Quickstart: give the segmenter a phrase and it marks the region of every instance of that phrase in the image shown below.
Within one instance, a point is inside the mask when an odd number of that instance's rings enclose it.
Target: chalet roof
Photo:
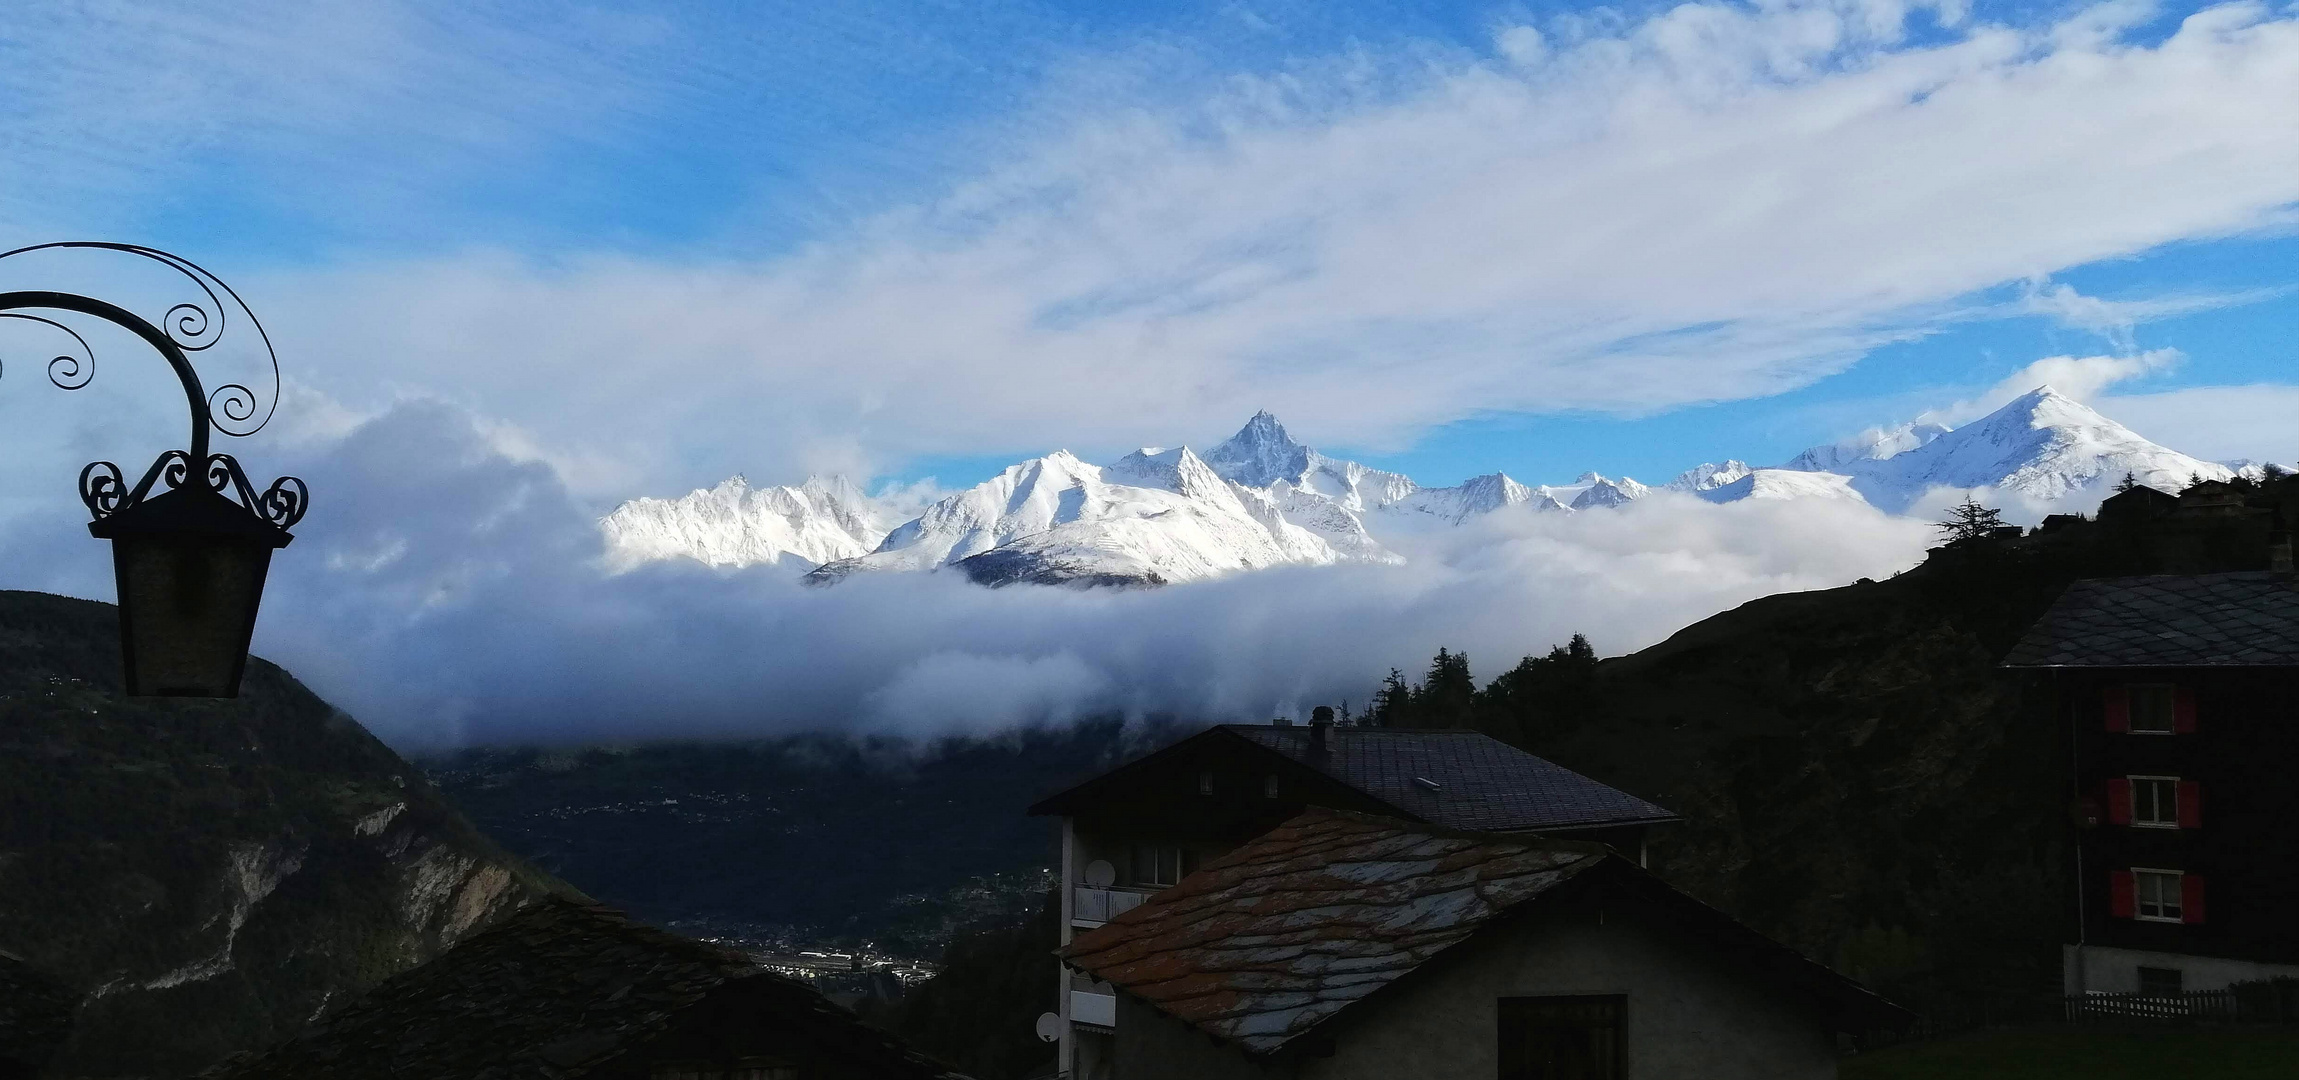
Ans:
[[[2073,583],[2005,658],[2008,667],[2299,666],[2299,590],[2289,576],[2264,571],[2194,575],[2170,575],[2088,580]]]
[[[1326,750],[1316,750],[1310,726],[1220,725],[1046,799],[1031,808],[1033,814],[1068,812],[1088,799],[1097,788],[1139,766],[1191,746],[1217,741],[1246,753],[1260,753],[1314,770],[1393,810],[1398,816],[1451,828],[1481,831],[1532,831],[1677,821],[1672,812],[1475,731],[1333,726],[1326,730]]]
[[[1856,1030],[1855,1020],[1897,1022],[1907,1014],[1842,978],[1669,888],[1625,860],[1595,844],[1498,838],[1331,810],[1312,809],[1211,863],[1132,910],[1077,938],[1061,952],[1064,962],[1212,1036],[1254,1054],[1268,1055],[1402,980],[1508,915],[1602,878],[1666,904],[1663,922],[1725,946],[1746,971],[1786,978],[1821,1001],[1822,1012]]]
[[[205,1080],[261,1080],[320,1077],[336,1080],[573,1078],[622,1075],[635,1066],[628,1054],[669,1029],[681,1012],[722,988],[738,987],[764,1001],[772,1019],[837,1045],[841,1057],[857,1063],[860,1075],[893,1078],[957,1078],[955,1074],[868,1027],[800,983],[766,972],[738,951],[646,927],[611,909],[554,898],[543,900],[428,962],[385,981],[295,1039],[256,1054],[236,1056],[202,1075]]]

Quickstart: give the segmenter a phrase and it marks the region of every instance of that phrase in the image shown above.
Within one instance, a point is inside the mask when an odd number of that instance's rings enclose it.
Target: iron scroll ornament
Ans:
[[[118,465],[103,461],[89,464],[80,474],[80,498],[98,521],[140,504],[158,481],[175,490],[196,476],[209,491],[235,496],[248,511],[283,530],[299,522],[308,506],[308,488],[299,478],[281,477],[259,495],[231,455],[210,453],[210,430],[240,438],[262,431],[276,411],[279,397],[278,360],[266,330],[238,294],[214,274],[178,255],[139,245],[78,241],[34,245],[0,253],[0,260],[36,251],[82,249],[122,252],[160,263],[195,284],[205,300],[173,304],[157,324],[108,301],[73,293],[46,291],[0,292],[0,319],[36,323],[66,334],[78,351],[55,355],[47,364],[49,381],[63,390],[78,390],[94,379],[94,350],[81,332],[47,313],[76,313],[105,321],[135,334],[167,360],[182,386],[191,416],[190,449],[165,451],[132,489],[126,486]],[[249,321],[273,370],[273,393],[259,420],[256,394],[242,383],[227,383],[208,394],[187,354],[211,349],[224,337],[227,299]]]

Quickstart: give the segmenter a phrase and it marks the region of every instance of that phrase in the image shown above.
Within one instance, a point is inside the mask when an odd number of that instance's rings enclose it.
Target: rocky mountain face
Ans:
[[[1264,411],[1201,456],[1186,448],[1148,448],[1099,467],[1064,451],[1011,466],[995,478],[941,500],[907,521],[842,480],[812,479],[797,488],[750,489],[741,478],[673,500],[639,499],[621,506],[601,522],[618,565],[683,556],[721,567],[792,560],[815,566],[808,579],[825,584],[858,572],[958,569],[976,582],[1147,585],[1196,580],[1280,565],[1402,561],[1389,545],[1400,530],[1460,524],[1513,506],[1553,512],[1597,512],[1629,505],[1656,490],[1631,478],[1585,473],[1569,485],[1527,485],[1496,471],[1450,487],[1425,487],[1403,475],[1328,456],[1294,440],[1275,416]],[[2193,479],[2227,479],[2235,470],[2162,447],[2048,387],[2042,387],[1963,427],[1917,421],[1807,450],[1781,465],[1763,469],[1735,460],[1697,465],[1663,487],[1716,504],[1751,499],[1863,500],[1891,513],[1907,512],[1936,490],[1971,491],[2084,510],[2123,476],[2173,491]]]
[[[540,894],[571,890],[487,842],[399,756],[275,666],[251,658],[239,700],[179,701],[121,696],[116,610],[108,605],[35,593],[0,591],[0,946],[76,998],[71,1034],[51,1069],[67,1076],[186,1076],[230,1052],[290,1037],[326,1007],[435,954]]]

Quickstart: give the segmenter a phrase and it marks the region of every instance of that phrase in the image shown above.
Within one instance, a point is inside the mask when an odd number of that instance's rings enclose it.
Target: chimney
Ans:
[[[1328,734],[1334,725],[1334,711],[1331,707],[1320,705],[1313,709],[1309,725],[1311,734],[1310,747],[1312,752],[1320,754],[1328,752]]]

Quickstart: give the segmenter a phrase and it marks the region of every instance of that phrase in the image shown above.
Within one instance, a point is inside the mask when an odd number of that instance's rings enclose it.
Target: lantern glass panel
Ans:
[[[151,534],[116,536],[114,547],[128,693],[132,695],[237,697],[273,547],[267,544],[216,536]]]

